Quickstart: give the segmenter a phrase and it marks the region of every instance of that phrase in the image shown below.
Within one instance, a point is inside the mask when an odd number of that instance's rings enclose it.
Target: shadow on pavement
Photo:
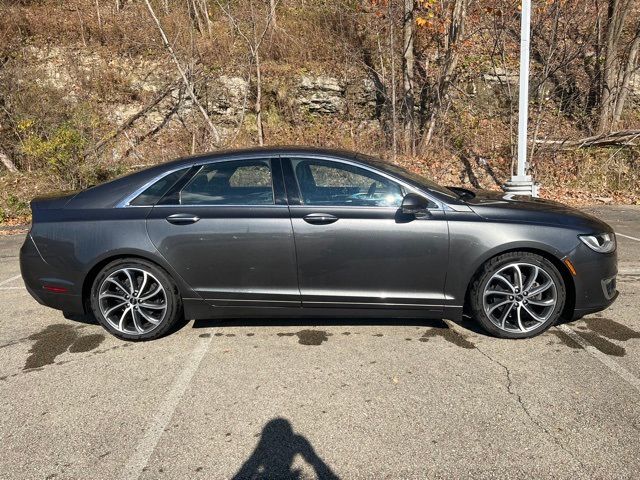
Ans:
[[[340,479],[323,460],[318,456],[309,442],[304,436],[294,433],[290,422],[283,418],[274,418],[265,425],[262,431],[259,443],[251,455],[232,478],[236,480],[255,479],[285,479],[296,480],[301,478],[302,471],[293,468],[294,459],[299,454],[313,469],[318,479]]]

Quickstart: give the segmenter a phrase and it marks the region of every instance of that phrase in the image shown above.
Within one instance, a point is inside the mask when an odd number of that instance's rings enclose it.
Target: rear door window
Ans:
[[[246,160],[240,161],[216,162],[203,166],[183,188],[180,195],[180,204],[185,205],[274,205],[274,197],[271,166],[269,160]]]

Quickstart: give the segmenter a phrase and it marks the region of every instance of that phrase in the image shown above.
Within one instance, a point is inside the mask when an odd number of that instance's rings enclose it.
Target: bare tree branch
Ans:
[[[18,173],[18,169],[9,157],[8,155],[1,151],[0,152],[0,161],[10,172],[14,173]]]
[[[262,82],[260,58],[260,47],[267,33],[270,29],[275,14],[275,10],[278,0],[272,2],[265,26],[259,35],[256,26],[256,21],[253,2],[250,2],[251,26],[251,39],[245,34],[237,21],[232,15],[229,7],[226,8],[219,0],[215,0],[220,8],[228,18],[238,33],[246,43],[250,53],[249,72],[249,80],[252,65],[255,65],[256,73],[256,97],[255,104],[256,124],[259,146],[264,145],[264,133],[262,121],[262,110],[261,106],[262,100]],[[243,114],[242,118],[244,118],[244,109]]]
[[[638,140],[640,137],[640,130],[625,130],[614,132],[601,134],[577,140],[559,140],[539,139],[534,143],[541,145],[553,146],[561,150],[567,150],[580,148],[599,147],[626,146],[635,146],[639,145]]]
[[[218,131],[208,114],[196,96],[192,85],[187,76],[169,41],[163,28],[150,3],[149,0],[145,0],[146,5],[160,32],[163,43],[173,60],[185,84],[186,92],[200,111],[208,126],[212,137],[214,146],[218,146],[220,142],[220,136]]]
[[[124,121],[120,126],[99,141],[88,151],[84,155],[85,157],[93,152],[97,153],[109,142],[117,137],[132,126],[136,121],[144,116],[155,107],[175,88],[177,81],[175,81],[166,86],[159,93],[150,103]]]

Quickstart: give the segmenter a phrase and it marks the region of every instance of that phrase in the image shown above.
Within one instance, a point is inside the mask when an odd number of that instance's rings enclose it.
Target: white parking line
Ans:
[[[0,282],[0,286],[4,285],[20,278],[21,278],[21,275],[19,274],[15,276]]]
[[[175,381],[166,397],[160,405],[155,414],[152,422],[139,442],[133,454],[125,466],[121,478],[128,480],[138,479],[147,464],[175,410],[207,351],[211,342],[211,337],[201,339],[192,352],[184,368]]]
[[[635,388],[640,394],[640,379],[628,370],[613,360],[607,355],[596,348],[569,327],[566,325],[559,325],[556,327],[577,343],[582,346],[585,351],[598,360],[623,379],[631,386]]]
[[[635,238],[637,237],[630,236],[616,232],[615,231],[616,236],[620,236],[625,238],[633,240],[638,241],[640,242],[640,238]]]

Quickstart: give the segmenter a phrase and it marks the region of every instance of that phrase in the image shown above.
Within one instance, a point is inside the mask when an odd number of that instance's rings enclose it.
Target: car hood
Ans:
[[[486,220],[509,221],[518,221],[578,228],[583,230],[587,233],[593,233],[607,231],[613,231],[611,227],[597,218],[571,207],[558,202],[527,196],[516,195],[500,192],[481,190],[474,190],[474,198],[464,199],[468,206],[478,215]]]

